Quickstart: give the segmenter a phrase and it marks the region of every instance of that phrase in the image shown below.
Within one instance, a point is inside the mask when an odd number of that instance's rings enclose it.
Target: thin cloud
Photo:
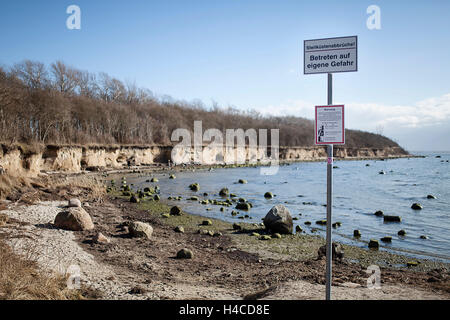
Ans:
[[[394,132],[405,128],[421,128],[441,126],[450,126],[450,94],[446,94],[439,97],[435,97],[423,100],[411,105],[390,105],[374,103],[345,103],[346,109],[346,118],[347,128],[371,131],[378,131],[380,127],[390,132]],[[314,119],[314,103],[302,100],[289,100],[279,105],[270,105],[259,110],[261,113],[269,115],[291,115]]]

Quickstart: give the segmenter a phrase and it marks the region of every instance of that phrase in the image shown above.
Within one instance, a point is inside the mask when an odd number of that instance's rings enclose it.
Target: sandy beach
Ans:
[[[184,213],[180,216],[170,215],[170,207],[162,201],[142,201],[138,204],[130,203],[129,198],[117,190],[99,199],[93,199],[86,190],[70,187],[70,183],[64,187],[54,188],[36,188],[33,192],[34,201],[27,203],[20,201],[4,201],[0,214],[8,216],[8,222],[0,227],[0,235],[18,254],[31,256],[45,273],[57,272],[64,275],[71,265],[79,265],[81,284],[96,293],[92,298],[103,299],[266,299],[323,299],[325,294],[325,260],[318,258],[318,250],[325,242],[321,237],[301,234],[284,235],[264,242],[252,233],[266,234],[265,228],[253,223],[239,223],[241,230],[236,230],[231,223],[210,218],[212,225],[203,225],[205,217]],[[421,261],[417,267],[395,267],[409,262],[411,258],[382,251],[375,251],[344,245],[345,259],[333,262],[333,299],[450,299],[449,265],[440,262]],[[53,224],[55,217],[67,204],[67,198],[79,197],[94,223],[96,229],[88,231],[67,231],[56,228]],[[132,220],[147,223],[153,227],[153,233],[150,239],[134,238],[129,235],[127,226]],[[381,289],[371,289],[367,288],[367,266],[384,261],[381,267]],[[191,250],[193,254],[192,259],[176,259],[177,252],[184,248]],[[110,243],[96,243],[93,239],[99,231],[109,239]],[[174,232],[175,226],[184,226],[184,233]]]

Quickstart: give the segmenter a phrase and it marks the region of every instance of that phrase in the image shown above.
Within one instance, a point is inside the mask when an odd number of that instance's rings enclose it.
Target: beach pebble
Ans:
[[[242,230],[242,227],[239,225],[235,223],[234,223],[232,227],[233,227],[233,230]]]
[[[272,235],[272,239],[273,238],[281,239],[282,238],[281,234],[277,233],[275,233]]]
[[[174,228],[174,231],[178,233],[184,233],[184,227],[182,226],[178,226]]]
[[[212,221],[208,219],[209,220],[203,220],[202,223],[203,226],[207,226],[212,225]]]
[[[184,248],[177,252],[176,258],[179,259],[192,259],[193,257],[193,252],[190,250],[186,248]]]
[[[96,234],[93,238],[93,242],[96,243],[110,243],[110,240],[100,232]]]
[[[68,201],[68,207],[80,207],[81,209],[82,205],[80,200],[76,198],[73,198]]]
[[[143,222],[135,221],[128,224],[129,232],[130,236],[133,237],[145,238],[150,239],[153,233],[153,227],[148,224]]]
[[[133,203],[139,203],[139,199],[134,195],[133,194],[130,198],[130,202]]]

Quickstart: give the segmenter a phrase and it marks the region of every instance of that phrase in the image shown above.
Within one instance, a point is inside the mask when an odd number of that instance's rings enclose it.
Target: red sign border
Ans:
[[[315,145],[341,145],[345,144],[345,128],[344,124],[345,114],[345,110],[344,105],[325,105],[323,106],[315,106],[315,127],[314,125],[315,131]],[[342,135],[342,141],[338,142],[318,142],[317,139],[318,138],[317,133],[317,109],[320,108],[325,108],[328,107],[341,107],[342,109],[342,126],[343,130]]]

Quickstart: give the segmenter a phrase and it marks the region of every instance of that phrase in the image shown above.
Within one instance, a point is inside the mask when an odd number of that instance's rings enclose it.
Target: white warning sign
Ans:
[[[330,38],[325,39],[307,40],[304,41],[304,74],[330,73],[343,72],[354,72],[358,70],[357,61],[357,36],[352,36],[348,37]]]
[[[344,105],[332,105],[328,106],[315,106],[315,145],[341,144],[345,144],[345,137],[344,114]]]

